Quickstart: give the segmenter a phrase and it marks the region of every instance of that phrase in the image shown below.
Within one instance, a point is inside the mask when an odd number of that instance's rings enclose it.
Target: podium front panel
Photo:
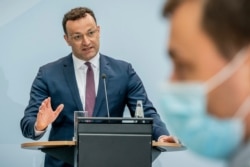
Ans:
[[[152,167],[152,162],[152,123],[88,123],[90,122],[85,123],[81,122],[78,126],[78,154],[77,159],[78,163],[77,167]]]

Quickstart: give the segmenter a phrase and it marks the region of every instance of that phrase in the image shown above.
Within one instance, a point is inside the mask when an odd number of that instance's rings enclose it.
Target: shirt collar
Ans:
[[[73,62],[76,70],[77,69],[86,68],[86,65],[85,64],[87,61],[77,58],[72,52],[72,54]],[[93,65],[91,66],[97,69],[99,69],[99,60],[100,56],[99,51],[93,58],[88,61],[89,62]]]

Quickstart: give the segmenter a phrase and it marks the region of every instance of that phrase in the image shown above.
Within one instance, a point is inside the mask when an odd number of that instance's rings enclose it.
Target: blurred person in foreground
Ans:
[[[24,115],[20,123],[22,132],[25,137],[37,140],[41,138],[45,133],[48,126],[51,125],[49,140],[72,140],[73,135],[74,119],[73,120],[74,111],[88,111],[89,117],[109,117],[123,117],[125,106],[127,106],[132,117],[135,115],[135,112],[137,100],[143,100],[144,116],[153,118],[153,132],[152,136],[153,140],[164,142],[174,142],[174,138],[169,135],[164,123],[161,120],[159,115],[151,102],[148,98],[146,91],[141,80],[132,67],[130,63],[109,57],[99,52],[100,42],[100,34],[101,28],[97,24],[96,18],[94,13],[91,9],[84,7],[78,7],[71,10],[65,14],[62,22],[64,33],[64,39],[71,48],[73,52],[56,61],[47,64],[41,67],[32,85],[29,103],[25,110]],[[69,167],[73,166],[46,154],[45,161],[45,167]],[[107,89],[107,98],[109,101],[109,113],[105,109],[107,106],[105,99],[105,86],[103,82],[103,74],[105,74]],[[88,82],[89,75],[92,82]]]
[[[170,131],[180,139],[187,148],[205,157],[230,161],[230,165],[240,164],[240,160],[246,160],[241,163],[247,163],[250,150],[249,146],[250,130],[250,20],[250,0],[168,0],[164,8],[164,16],[170,19],[171,24],[169,45],[168,47],[169,55],[173,63],[173,70],[170,80],[164,84],[162,100],[163,116]]]

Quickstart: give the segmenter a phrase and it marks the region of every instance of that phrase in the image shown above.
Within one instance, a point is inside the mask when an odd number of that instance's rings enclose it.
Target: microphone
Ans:
[[[106,74],[103,73],[102,76],[103,81],[104,85],[105,97],[106,101],[107,113],[109,119],[110,116],[109,108],[108,101],[107,93],[106,82]]]

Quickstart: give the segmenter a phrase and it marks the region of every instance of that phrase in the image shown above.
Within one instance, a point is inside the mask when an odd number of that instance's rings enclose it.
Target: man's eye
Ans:
[[[96,31],[89,31],[88,34],[88,36],[93,36],[95,32]]]
[[[73,37],[75,41],[76,40],[80,40],[81,39],[81,35],[77,35]]]

